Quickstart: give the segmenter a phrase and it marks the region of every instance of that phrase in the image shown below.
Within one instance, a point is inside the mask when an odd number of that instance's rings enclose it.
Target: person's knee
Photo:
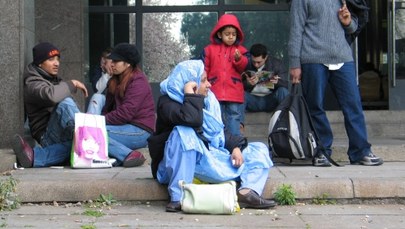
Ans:
[[[277,96],[278,100],[279,103],[287,97],[289,93],[288,89],[283,87],[281,87],[277,89],[275,93],[276,93],[276,98]]]
[[[79,110],[77,105],[75,101],[70,97],[68,97],[64,99],[57,105],[57,110],[63,110],[72,109],[76,111],[78,111]]]
[[[92,95],[94,96],[91,97],[91,101],[105,101],[105,95],[101,94],[96,94],[98,93]]]

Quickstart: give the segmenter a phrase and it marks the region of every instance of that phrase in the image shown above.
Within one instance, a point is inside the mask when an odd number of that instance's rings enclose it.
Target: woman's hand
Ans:
[[[196,94],[197,92],[197,83],[193,81],[190,81],[186,83],[184,87],[184,93],[187,94]]]
[[[233,149],[231,156],[232,161],[232,165],[235,167],[240,167],[244,162],[243,158],[242,153],[239,147],[237,147]]]

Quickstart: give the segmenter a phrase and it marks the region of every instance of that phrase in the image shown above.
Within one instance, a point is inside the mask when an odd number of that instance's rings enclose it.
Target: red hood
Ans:
[[[210,39],[211,43],[220,43],[223,41],[220,41],[216,34],[217,34],[218,30],[225,26],[230,25],[234,26],[237,30],[237,38],[235,43],[239,45],[241,45],[244,39],[244,35],[241,28],[238,20],[236,16],[232,14],[225,14],[220,17],[218,22],[212,31],[211,30]]]

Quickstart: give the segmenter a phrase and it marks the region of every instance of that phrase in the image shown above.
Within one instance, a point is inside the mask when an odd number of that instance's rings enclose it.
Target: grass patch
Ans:
[[[84,215],[94,217],[101,217],[105,215],[105,214],[101,209],[97,210],[93,209],[87,209],[81,214]]]
[[[291,185],[283,184],[282,185],[278,187],[276,192],[274,194],[275,200],[281,205],[295,205],[296,203],[296,194],[293,189]]]
[[[312,201],[313,204],[322,205],[333,205],[337,203],[337,201],[330,198],[329,194],[325,193],[322,194],[322,195],[315,197]]]
[[[87,225],[82,225],[81,228],[84,229],[96,229],[96,226],[93,224],[85,224]]]
[[[102,194],[95,200],[94,201],[92,200],[87,203],[87,207],[92,208],[102,208],[108,206],[110,206],[118,202],[113,198],[113,197],[111,193],[107,195]]]
[[[17,209],[20,205],[20,202],[17,196],[16,192],[17,180],[10,176],[8,179],[4,180],[0,180],[0,211]]]

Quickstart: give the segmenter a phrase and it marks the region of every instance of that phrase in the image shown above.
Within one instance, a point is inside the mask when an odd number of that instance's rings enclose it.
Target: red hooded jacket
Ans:
[[[231,14],[224,14],[219,20],[210,35],[211,44],[210,44],[204,48],[203,57],[204,62],[209,81],[212,85],[211,89],[219,101],[224,101],[242,103],[244,102],[244,91],[241,74],[245,70],[248,60],[245,54],[247,53],[247,49],[241,45],[243,41],[244,36],[239,23],[237,17]],[[237,29],[237,38],[234,44],[230,46],[226,45],[218,38],[217,33],[222,27],[231,25]],[[238,49],[242,55],[239,61],[235,63],[234,54],[236,49]]]

